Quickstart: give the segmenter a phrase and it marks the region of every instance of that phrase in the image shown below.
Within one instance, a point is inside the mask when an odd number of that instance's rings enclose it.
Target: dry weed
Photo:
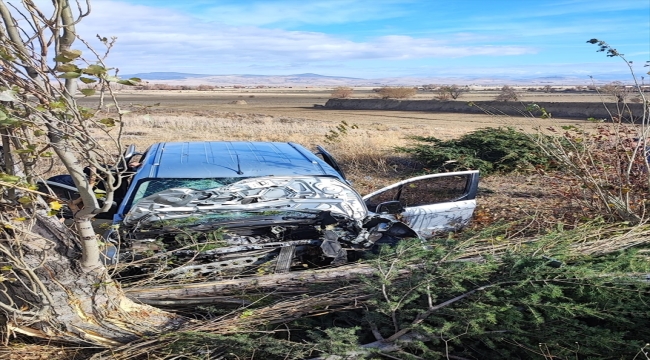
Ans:
[[[325,144],[328,132],[336,127],[336,123],[300,118],[229,112],[154,112],[141,114],[135,113],[126,118],[123,134],[123,145],[134,144],[138,150],[143,151],[154,142],[189,141],[263,141],[296,142],[314,150],[316,146]],[[384,124],[377,124],[359,129],[352,129],[339,141],[325,146],[339,161],[350,179],[365,193],[386,185],[410,171],[414,165],[402,155],[395,154],[393,148],[407,144],[409,132],[398,126],[388,126]],[[43,169],[44,177],[66,172],[61,166],[54,164],[53,168]],[[108,147],[111,141],[109,137],[97,130],[96,141]]]
[[[139,151],[143,151],[153,143],[164,141],[262,141],[297,142],[315,151],[316,145],[323,145],[339,162],[354,187],[363,195],[410,176],[422,169],[405,155],[395,153],[393,149],[398,146],[404,146],[409,143],[408,136],[417,134],[445,138],[460,136],[466,132],[451,128],[440,128],[440,124],[433,121],[415,126],[404,123],[382,122],[362,123],[358,129],[351,129],[338,141],[326,145],[325,136],[337,126],[338,113],[329,121],[283,116],[272,116],[260,113],[244,113],[209,111],[181,111],[148,109],[149,113],[135,112],[126,117],[123,138],[123,145],[135,144]],[[549,209],[540,210],[540,202],[545,203],[546,196],[536,193],[528,195],[522,189],[522,197],[514,196],[506,191],[498,190],[497,194],[506,196],[486,196],[478,201],[485,207],[478,210],[479,218],[474,224],[486,225],[505,214],[514,217],[530,216],[537,212],[541,213],[539,226],[544,227],[548,222],[544,218],[555,220],[558,215],[550,216]],[[65,173],[65,169],[55,164],[51,168],[43,169],[44,177]],[[491,117],[496,121],[506,124],[521,120],[509,117]],[[522,184],[510,177],[502,180],[509,183],[507,187],[515,189]],[[530,126],[541,126],[545,119],[526,119]],[[109,138],[97,131],[97,141],[109,145]],[[549,202],[549,207],[556,208],[556,202]],[[484,178],[482,184],[488,185]]]
[[[417,89],[412,87],[391,87],[385,86],[376,90],[380,97],[384,99],[404,99],[412,97],[417,94]]]
[[[127,133],[136,132],[146,134],[135,139],[133,143],[143,142],[142,146],[147,146],[154,142],[173,141],[200,141],[204,140],[223,141],[291,141],[309,145],[314,137],[322,140],[328,129],[311,120],[281,117],[274,117],[258,114],[219,113],[209,117],[192,115],[169,113],[171,114],[151,114],[134,116],[127,121]]]
[[[356,129],[350,130],[343,140],[326,146],[328,150],[332,153],[341,164],[348,178],[354,185],[357,190],[363,194],[371,192],[405,177],[419,167],[403,154],[399,154],[394,151],[395,147],[404,145],[408,140],[403,137],[399,131],[385,131]]]

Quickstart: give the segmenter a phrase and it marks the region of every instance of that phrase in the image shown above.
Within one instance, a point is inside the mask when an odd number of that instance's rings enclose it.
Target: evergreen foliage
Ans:
[[[421,161],[428,167],[440,171],[457,171],[471,169],[479,169],[483,175],[497,172],[504,173],[527,170],[537,167],[546,168],[552,166],[552,159],[541,152],[539,146],[531,139],[531,135],[518,131],[510,127],[484,128],[467,134],[457,139],[443,140],[433,137],[412,137],[417,143],[410,146],[397,148],[398,151],[411,154]]]
[[[478,358],[482,359],[571,358],[631,358],[641,350],[650,337],[647,321],[650,315],[646,300],[650,292],[650,285],[638,276],[650,273],[650,261],[636,250],[622,251],[599,257],[580,255],[567,249],[581,237],[581,230],[552,233],[519,249],[498,257],[485,256],[479,262],[461,258],[470,242],[442,238],[425,246],[418,240],[404,241],[394,247],[383,246],[375,258],[367,260],[375,265],[377,276],[363,278],[359,289],[359,296],[370,296],[360,310],[338,312],[310,318],[305,317],[287,322],[284,326],[274,325],[244,333],[206,338],[191,336],[177,338],[167,350],[187,354],[187,344],[227,359],[244,358],[289,359],[335,355],[345,358],[383,358],[384,348],[372,345],[391,343],[398,345],[400,349],[390,349],[390,358],[412,359]],[[386,342],[376,341],[379,334]]]
[[[167,344],[164,352],[168,354],[178,354],[180,358],[191,360],[216,359],[281,359],[285,358],[292,359],[302,359],[306,358],[312,345],[292,342],[271,336],[259,336],[262,334],[248,333],[225,335],[196,331],[194,332],[182,332],[171,334],[173,341]]]
[[[415,355],[427,358],[444,357],[452,353],[457,356],[473,358],[527,358],[543,354],[561,357],[615,358],[625,353],[629,355],[635,354],[650,337],[650,330],[644,325],[650,313],[644,300],[649,290],[648,284],[628,275],[650,271],[647,260],[633,251],[620,253],[601,258],[580,257],[567,260],[560,255],[564,253],[555,233],[535,246],[520,252],[480,262],[464,261],[443,261],[453,257],[458,248],[451,248],[452,244],[438,243],[432,251],[405,243],[397,247],[393,256],[379,257],[377,266],[384,275],[378,283],[370,281],[366,285],[374,287],[372,304],[377,307],[366,316],[373,319],[386,339],[398,329],[408,329],[419,336],[407,348]],[[380,269],[390,269],[395,275],[402,266],[413,263],[413,256],[424,262],[404,280]],[[538,251],[549,246],[557,247],[557,259],[539,255]],[[431,312],[431,309],[464,294],[468,296]]]

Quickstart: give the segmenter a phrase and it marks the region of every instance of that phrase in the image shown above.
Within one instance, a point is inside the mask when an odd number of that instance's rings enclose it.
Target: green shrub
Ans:
[[[443,141],[434,137],[413,137],[412,139],[419,142],[411,146],[401,147],[397,151],[411,154],[431,168],[441,171],[457,171],[471,169],[478,169],[484,174],[499,172],[506,173],[531,169],[537,167],[548,168],[551,164],[551,159],[540,151],[539,147],[529,135],[509,127],[505,128],[483,128],[467,134],[457,139]]]

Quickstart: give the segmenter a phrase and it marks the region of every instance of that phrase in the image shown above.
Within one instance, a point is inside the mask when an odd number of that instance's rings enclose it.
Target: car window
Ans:
[[[373,212],[377,211],[377,206],[382,203],[398,200],[399,198],[399,187],[394,187],[394,188],[384,191],[372,197],[365,200],[366,205],[369,211]]]
[[[367,206],[370,211],[376,211],[377,206],[382,203],[390,201],[399,201],[405,207],[409,207],[449,202],[460,200],[467,194],[468,183],[471,179],[471,175],[459,175],[455,176],[434,177],[416,180],[390,188],[365,200]]]
[[[469,175],[461,176],[430,178],[420,180],[405,184],[401,187],[401,193],[399,199],[403,206],[408,207],[447,202],[458,200],[464,196],[469,178]]]

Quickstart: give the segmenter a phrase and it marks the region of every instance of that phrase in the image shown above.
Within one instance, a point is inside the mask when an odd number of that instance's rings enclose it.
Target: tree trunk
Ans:
[[[75,237],[54,218],[40,214],[24,224],[10,221],[2,214],[2,222],[12,226],[11,231],[2,231],[0,248],[5,258],[12,258],[10,274],[6,272],[2,274],[8,281],[1,282],[0,303],[6,314],[7,334],[22,334],[52,340],[109,347],[117,346],[147,335],[168,331],[185,323],[186,319],[149,306],[136,303],[126,297],[118,284],[111,280],[104,268],[88,272],[81,270],[78,261],[80,244],[74,242]],[[3,271],[9,269],[4,263]]]
[[[176,306],[204,304],[247,304],[246,300],[241,299],[246,292],[272,294],[280,296],[290,296],[304,294],[315,295],[329,292],[340,287],[342,283],[348,284],[357,283],[361,277],[369,277],[377,272],[376,268],[369,264],[360,263],[346,265],[341,267],[283,273],[189,284],[180,287],[176,284],[143,287],[139,286],[125,289],[126,295],[133,300],[146,304],[169,307]],[[410,271],[404,270],[402,275],[407,275]],[[318,284],[318,289],[314,288],[314,284]]]

